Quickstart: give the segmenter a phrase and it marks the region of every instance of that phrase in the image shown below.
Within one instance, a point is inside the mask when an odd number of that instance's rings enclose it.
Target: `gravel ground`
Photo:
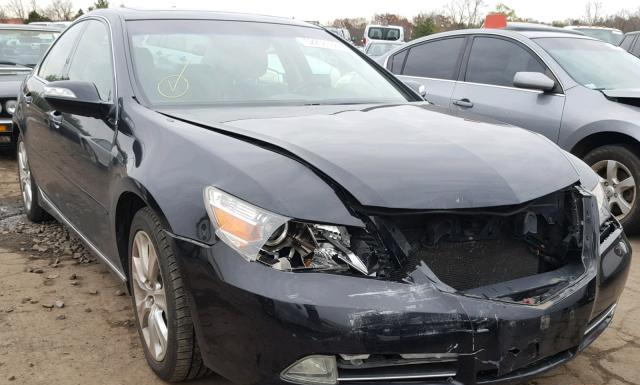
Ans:
[[[134,325],[130,299],[124,286],[104,266],[97,262],[65,228],[54,222],[39,225],[31,224],[22,214],[17,180],[15,158],[0,153],[0,384],[57,385],[77,384],[114,385],[142,384],[147,385],[162,384],[147,367]],[[531,381],[529,385],[599,385],[640,384],[640,261],[636,258],[613,324],[594,344],[572,362]],[[191,384],[230,385],[226,380],[214,376]],[[633,247],[640,250],[640,240],[633,240]]]

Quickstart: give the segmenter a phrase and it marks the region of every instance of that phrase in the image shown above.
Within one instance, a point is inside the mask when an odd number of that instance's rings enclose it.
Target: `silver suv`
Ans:
[[[640,60],[618,47],[589,37],[560,32],[477,29],[435,34],[409,43],[377,60],[404,81],[423,85],[426,89],[425,99],[452,111],[470,111],[540,133],[581,158],[601,175],[612,213],[621,220],[628,232],[640,231],[640,209],[638,184],[640,176]],[[548,174],[553,178],[553,169]]]

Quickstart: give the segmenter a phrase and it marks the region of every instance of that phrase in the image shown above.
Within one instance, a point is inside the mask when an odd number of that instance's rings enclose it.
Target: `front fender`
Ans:
[[[304,165],[284,155],[229,136],[166,117],[137,104],[129,103],[125,108],[121,122],[125,125],[129,122],[136,122],[136,127],[122,127],[118,135],[118,145],[122,162],[120,181],[117,188],[120,192],[133,191],[144,197],[162,213],[174,234],[207,243],[212,243],[212,232],[209,228],[209,220],[204,206],[203,191],[206,186],[216,186],[238,197],[270,211],[295,219],[352,226],[363,226],[362,221],[352,215],[340,198],[338,191]]]
[[[570,151],[576,147],[576,145],[589,136],[596,134],[600,134],[613,133],[626,135],[640,142],[640,126],[634,123],[628,121],[611,119],[601,120],[589,123],[575,130],[570,134],[559,142],[560,146],[568,151]]]

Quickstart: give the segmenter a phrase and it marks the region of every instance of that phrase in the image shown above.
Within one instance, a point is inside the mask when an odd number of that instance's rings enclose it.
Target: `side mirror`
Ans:
[[[61,112],[83,116],[93,117],[99,119],[106,119],[111,111],[113,104],[101,100],[97,89],[94,83],[82,81],[54,81],[45,85],[43,93],[44,98],[52,108]]]
[[[425,98],[427,93],[426,91],[426,87],[422,84],[418,82],[408,80],[408,81],[403,82],[421,97],[424,99]]]
[[[519,88],[537,90],[547,92],[553,90],[555,87],[555,82],[545,74],[538,72],[517,72],[514,77],[513,81],[513,85]]]

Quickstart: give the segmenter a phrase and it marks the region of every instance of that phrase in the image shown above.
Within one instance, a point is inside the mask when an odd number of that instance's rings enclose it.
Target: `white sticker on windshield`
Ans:
[[[339,50],[347,50],[347,47],[343,44],[337,41],[319,39],[305,38],[299,37],[295,39],[304,46],[308,47],[328,49]]]

